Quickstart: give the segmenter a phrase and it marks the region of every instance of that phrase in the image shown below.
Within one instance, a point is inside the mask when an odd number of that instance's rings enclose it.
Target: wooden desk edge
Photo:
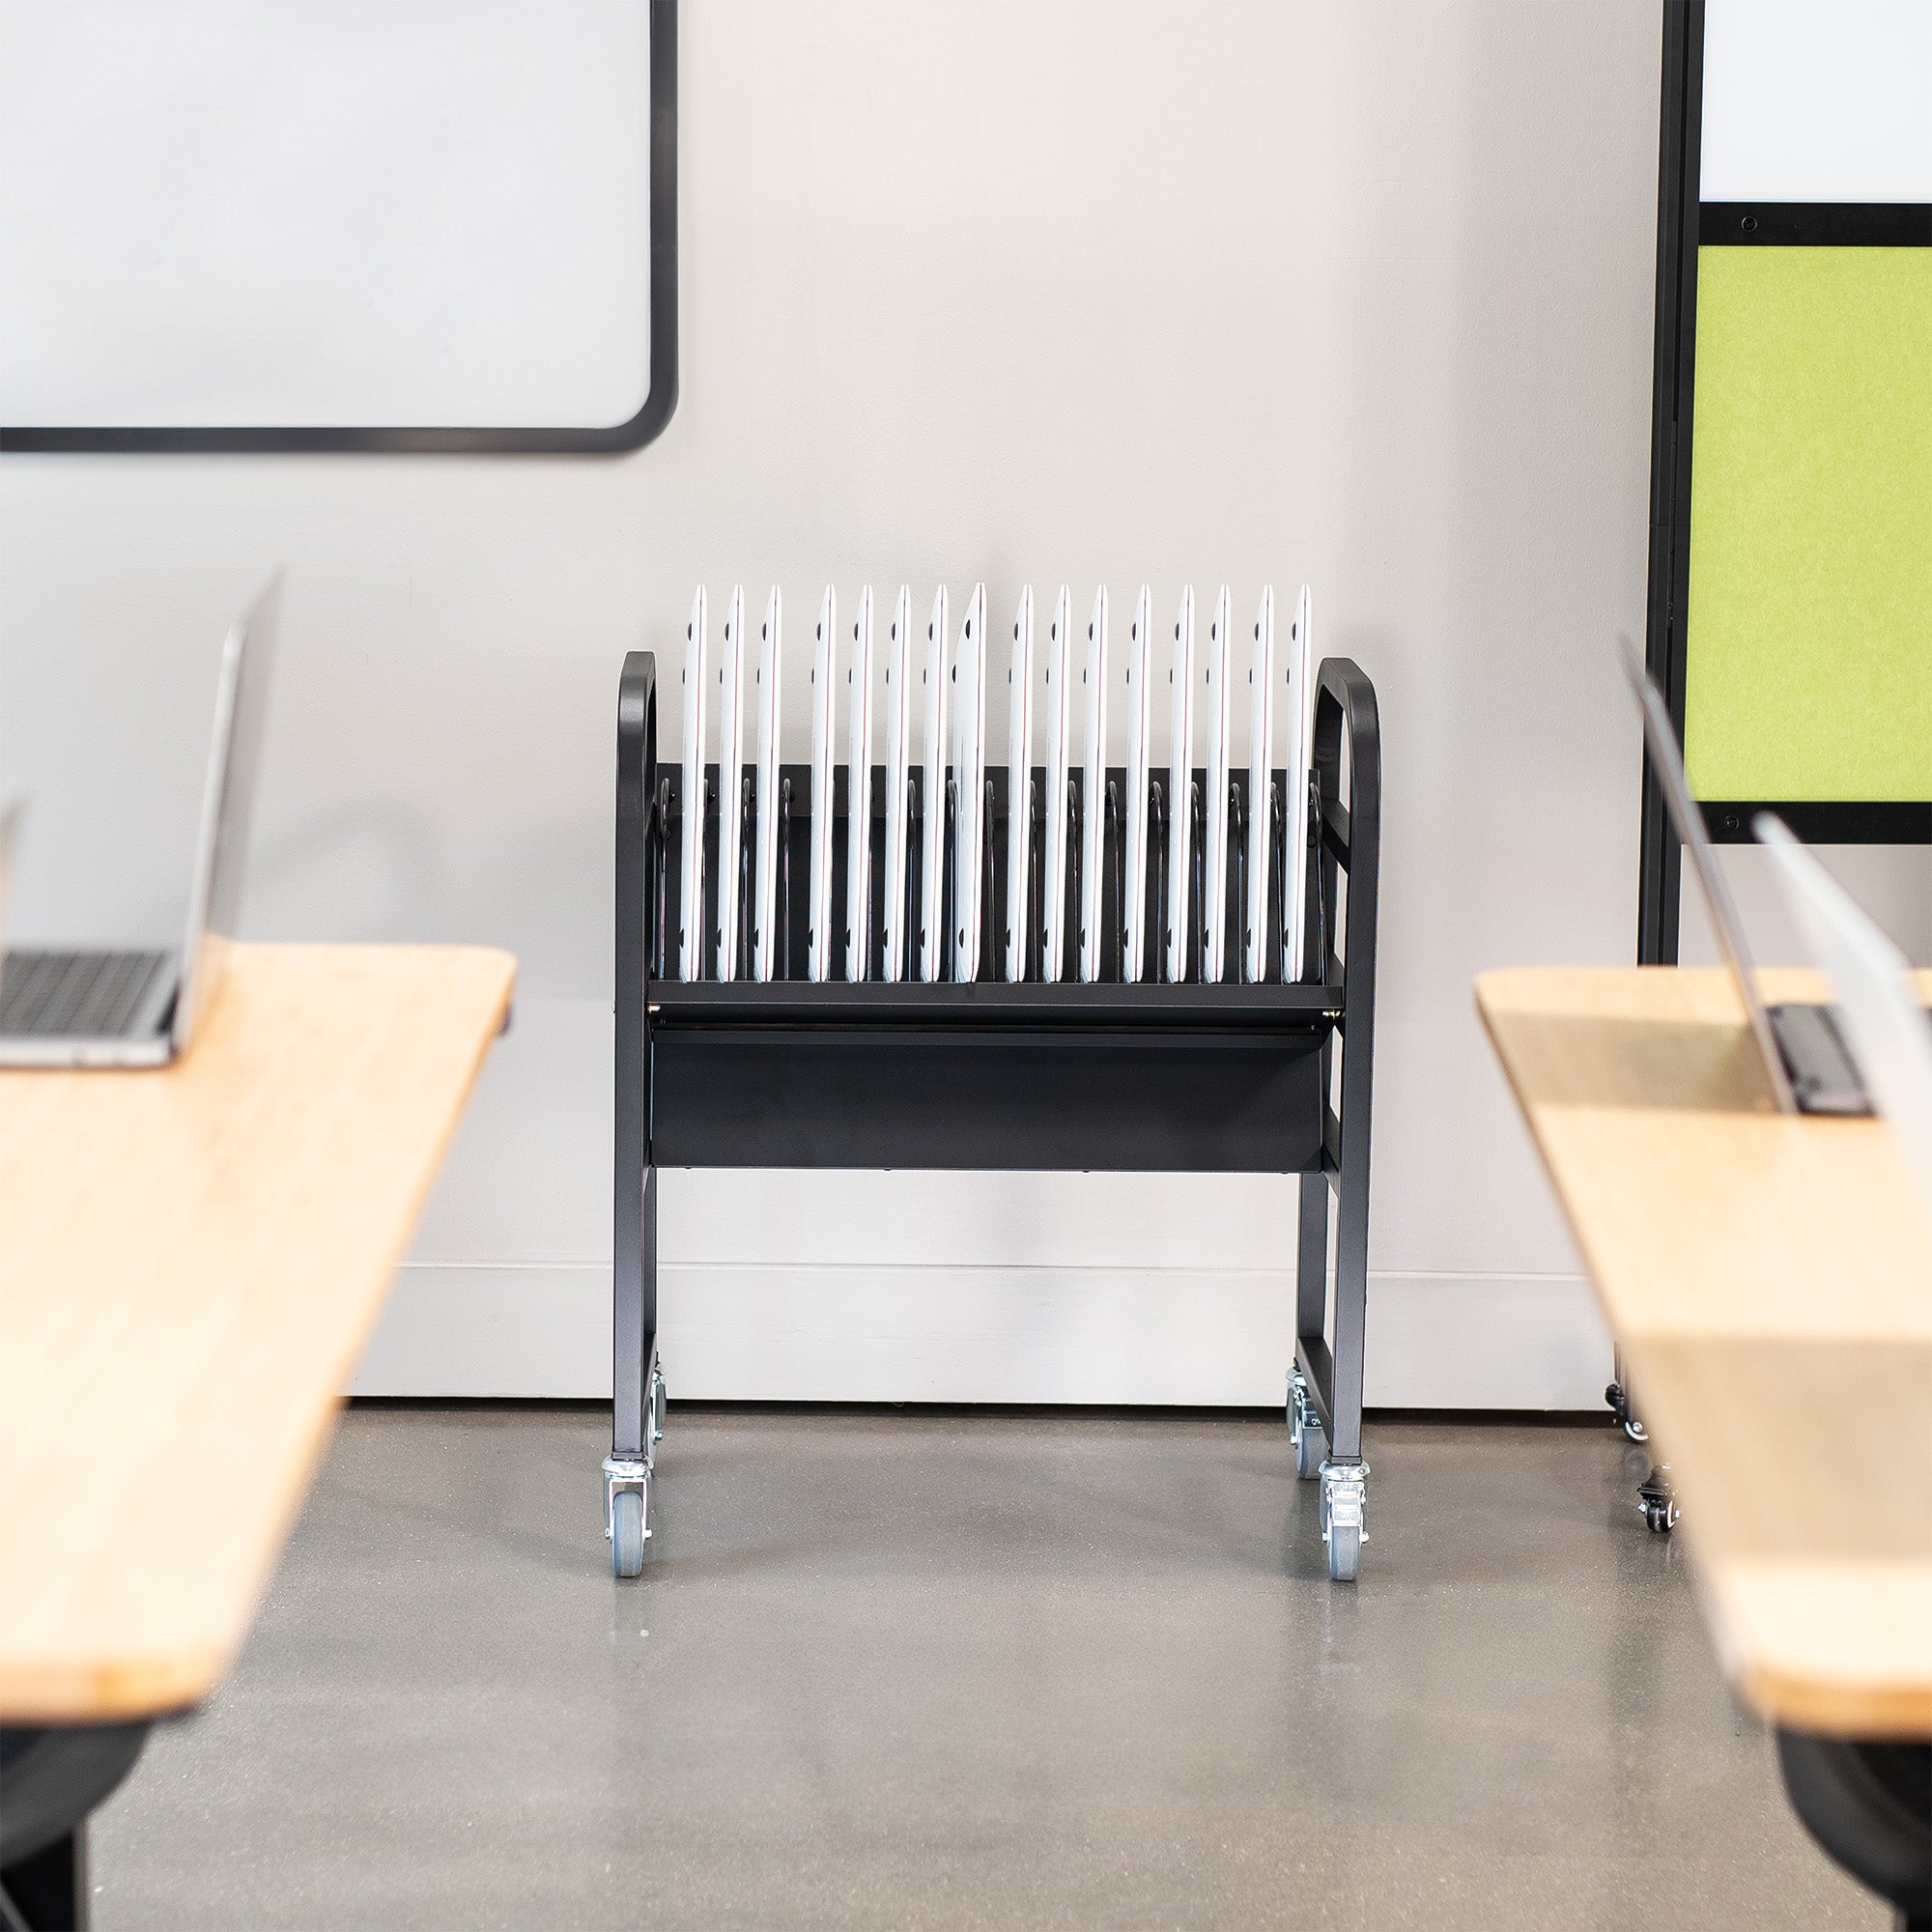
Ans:
[[[1922,1743],[1932,1738],[1932,1684],[1901,1688],[1830,1677],[1742,1661],[1731,1654],[1719,1634],[1719,1645],[1730,1681],[1743,1702],[1765,1722],[1806,1733],[1864,1742],[1889,1741]]]
[[[0,1721],[11,1727],[87,1725],[157,1720],[185,1714],[205,1700],[228,1672],[249,1629],[261,1592],[259,1587],[233,1639],[220,1645],[185,1646],[145,1659],[130,1659],[109,1665],[38,1663],[20,1670],[0,1668]]]
[[[177,1716],[204,1701],[229,1671],[253,1624],[257,1608],[304,1500],[344,1396],[332,1403],[320,1406],[309,1426],[279,1521],[270,1537],[255,1585],[219,1643],[182,1646],[107,1664],[41,1661],[18,1669],[0,1662],[0,1720],[10,1725],[111,1723]],[[349,1378],[386,1300],[386,1291],[408,1247],[422,1208],[441,1167],[488,1052],[502,1033],[514,994],[518,966],[515,954],[501,949],[464,945],[394,949],[438,952],[498,964],[500,980],[485,1028],[480,1029],[463,1086],[453,1099],[411,1213],[381,1274],[383,1290],[374,1296],[367,1318],[339,1350],[332,1378],[338,1388]]]

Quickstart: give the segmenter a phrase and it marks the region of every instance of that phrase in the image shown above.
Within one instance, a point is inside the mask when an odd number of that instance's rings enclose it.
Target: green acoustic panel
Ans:
[[[1706,801],[1932,801],[1932,250],[1918,247],[1703,246],[1698,252],[1690,588],[1687,632],[1686,753],[1692,788]]]

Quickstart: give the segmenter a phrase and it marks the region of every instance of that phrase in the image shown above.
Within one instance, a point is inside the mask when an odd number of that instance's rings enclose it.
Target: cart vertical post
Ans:
[[[1353,1578],[1363,1539],[1368,1466],[1360,1455],[1365,1347],[1374,1008],[1378,879],[1380,768],[1378,715],[1373,684],[1351,660],[1330,659],[1321,665],[1315,715],[1309,867],[1313,879],[1312,945],[1321,980],[1341,992],[1341,1017],[1323,1051],[1321,1106],[1321,1175],[1304,1178],[1297,1293],[1297,1338],[1289,1409],[1300,1476],[1321,1475],[1322,1530],[1332,1577]],[[1332,1340],[1326,1322],[1326,1203],[1315,1189],[1332,1184],[1336,1196],[1337,1250]],[[1332,1059],[1339,1043],[1341,1059],[1338,1094]],[[1346,909],[1341,908],[1341,875],[1347,880]]]
[[[649,1148],[649,981],[651,928],[658,901],[657,873],[663,863],[656,761],[657,701],[653,655],[637,651],[627,655],[620,683],[617,740],[615,884],[612,1379],[612,1448],[605,1463],[605,1525],[620,1574],[638,1574],[650,1529],[649,1484],[662,1384],[656,1362],[656,1178]]]

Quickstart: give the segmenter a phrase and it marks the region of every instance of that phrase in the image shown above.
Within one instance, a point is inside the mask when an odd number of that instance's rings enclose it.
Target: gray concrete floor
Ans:
[[[1722,1685],[1696,1612],[1685,1549],[1643,1532],[1631,1503],[1635,1453],[1607,1430],[1388,1422],[1371,1428],[1371,1537],[1357,1587],[1326,1581],[1313,1484],[1297,1485],[1278,1420],[673,1412],[661,1456],[659,1532],[643,1580],[612,1583],[596,1515],[606,1420],[585,1409],[355,1409],[344,1421],[234,1679],[198,1716],[163,1729],[94,1830],[97,1926],[221,1928],[1107,1926],[1883,1926],[1886,1915],[1814,1850],[1783,1802],[1768,1739]]]

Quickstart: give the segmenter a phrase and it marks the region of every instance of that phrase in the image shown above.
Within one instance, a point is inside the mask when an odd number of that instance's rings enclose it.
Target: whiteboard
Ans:
[[[1932,203],[1932,5],[1926,0],[1707,0],[1705,15],[1700,194],[1705,202]]]
[[[91,445],[90,432],[127,447],[247,446],[291,446],[291,428],[352,446],[595,446],[646,440],[668,414],[674,384],[674,281],[669,174],[674,167],[673,74],[653,71],[654,53],[675,61],[671,0],[0,0],[0,416],[11,446]]]

